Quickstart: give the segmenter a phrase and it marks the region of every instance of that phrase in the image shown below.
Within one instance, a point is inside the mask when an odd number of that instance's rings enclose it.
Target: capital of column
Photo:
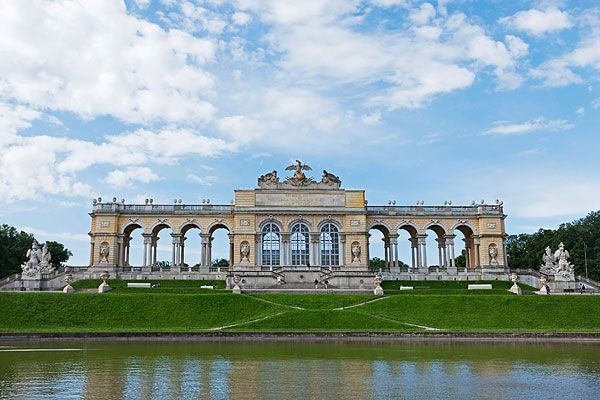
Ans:
[[[417,243],[420,244],[425,244],[426,242],[427,235],[425,234],[421,234],[423,235],[417,235]]]
[[[287,232],[285,233],[280,233],[281,240],[286,243],[290,241],[291,233]]]
[[[142,235],[144,244],[151,244],[153,238],[153,234],[151,234],[143,233]]]
[[[320,240],[320,234],[318,233],[311,233],[310,235],[310,239],[312,243],[318,243]]]
[[[475,245],[479,245],[480,244],[480,240],[479,236],[473,236],[473,242]]]

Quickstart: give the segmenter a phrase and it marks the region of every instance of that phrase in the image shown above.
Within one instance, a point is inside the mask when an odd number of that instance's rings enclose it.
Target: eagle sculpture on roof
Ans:
[[[296,160],[296,164],[289,165],[286,169],[286,170],[295,171],[293,176],[292,179],[297,182],[303,182],[306,178],[305,174],[301,171],[306,170],[313,170],[310,166],[306,164],[302,164],[301,160]]]

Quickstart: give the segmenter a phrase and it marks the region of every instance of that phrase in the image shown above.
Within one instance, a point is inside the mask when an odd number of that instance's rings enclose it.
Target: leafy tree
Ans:
[[[4,224],[0,226],[0,278],[12,275],[12,274],[21,272],[21,265],[27,261],[27,253],[35,239],[33,235],[23,231],[18,231],[15,227]],[[63,244],[53,241],[48,241],[47,245],[52,257],[51,261],[53,266],[57,267],[63,265],[72,255],[71,251],[65,248]]]
[[[21,271],[21,266],[27,259],[26,254],[31,245],[34,240],[34,236],[23,231],[17,231],[17,228],[4,224],[0,226],[0,277],[8,276]]]
[[[163,261],[165,260],[156,262],[156,267],[161,268],[170,268],[171,264],[169,261]]]
[[[229,267],[229,262],[227,259],[221,258],[219,259],[217,259],[213,260],[212,266],[214,267],[218,267],[225,268]]]
[[[466,251],[464,248],[461,252],[461,254],[456,257],[455,260],[455,266],[458,268],[466,268]]]
[[[571,256],[570,260],[575,266],[575,274],[585,275],[585,258],[587,258],[589,277],[596,280],[600,279],[600,211],[590,212],[586,217],[572,222],[561,224],[556,230],[546,229],[541,229],[532,234],[526,234],[510,235],[507,240],[507,254],[509,266],[513,268],[528,268],[539,269],[542,263],[542,257],[546,246],[550,246],[554,252],[562,241]]]
[[[54,241],[47,241],[46,244],[49,251],[51,255],[51,260],[52,266],[57,267],[64,266],[64,263],[74,254],[61,243]]]
[[[373,257],[370,261],[369,264],[369,268],[376,270],[381,269],[385,267],[385,260],[381,259],[377,257]]]

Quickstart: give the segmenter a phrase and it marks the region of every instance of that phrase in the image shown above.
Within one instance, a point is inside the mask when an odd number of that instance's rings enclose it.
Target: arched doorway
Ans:
[[[479,255],[477,250],[476,252],[476,243],[473,230],[469,225],[462,224],[454,227],[454,232],[458,232],[458,235],[451,235],[454,237],[459,240],[462,238],[463,245],[461,251],[455,257],[455,264],[458,270],[459,271],[463,271],[477,267],[479,264]]]
[[[124,270],[129,271],[134,267],[141,268],[144,264],[144,255],[143,248],[144,250],[143,239],[143,228],[140,224],[132,223],[125,227],[123,234],[123,243],[121,255],[119,262],[119,264]]]
[[[200,240],[202,236],[202,232],[200,226],[194,222],[187,223],[181,227],[178,239],[174,237],[174,241],[179,240],[181,248],[180,263],[182,269],[189,271],[199,271],[202,264],[201,253],[201,244]],[[198,236],[193,235],[193,232],[198,234]]]
[[[219,272],[226,271],[231,266],[234,259],[233,248],[233,243],[229,227],[224,224],[218,223],[210,227],[207,236],[201,234],[203,251],[203,265],[208,265],[210,272]]]
[[[389,228],[382,224],[375,224],[369,228],[368,243],[368,252],[367,256],[369,268],[378,270],[379,269],[389,269],[392,264],[393,257],[393,253],[391,249],[390,232]],[[382,242],[384,246],[377,245]]]
[[[173,262],[172,255],[173,251],[176,247],[171,238],[174,237],[172,227],[165,223],[160,223],[153,227],[149,238],[145,238],[145,244],[149,242],[149,252],[145,266],[149,266],[152,271],[157,271],[170,270],[172,266],[177,266],[177,263]]]
[[[407,224],[403,224],[398,227],[398,235],[397,244],[399,257],[398,262],[401,272],[408,272],[409,268],[413,273],[418,269],[420,258],[418,251],[418,233],[417,228],[413,225]],[[400,262],[401,258],[403,262]]]
[[[444,227],[438,224],[433,224],[426,227],[426,232],[433,232],[433,234],[426,234],[426,252],[427,256],[424,262],[423,266],[429,269],[434,269],[435,272],[447,270],[448,262],[448,253],[446,245],[446,231]]]

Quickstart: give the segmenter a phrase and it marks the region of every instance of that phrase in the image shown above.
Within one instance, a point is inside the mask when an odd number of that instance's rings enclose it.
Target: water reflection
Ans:
[[[595,399],[600,391],[600,347],[596,345],[474,344],[355,344],[263,343],[113,343],[23,344],[16,343],[0,349],[0,399],[216,399],[340,399],[448,398],[465,399],[494,399],[517,398],[542,399]]]

